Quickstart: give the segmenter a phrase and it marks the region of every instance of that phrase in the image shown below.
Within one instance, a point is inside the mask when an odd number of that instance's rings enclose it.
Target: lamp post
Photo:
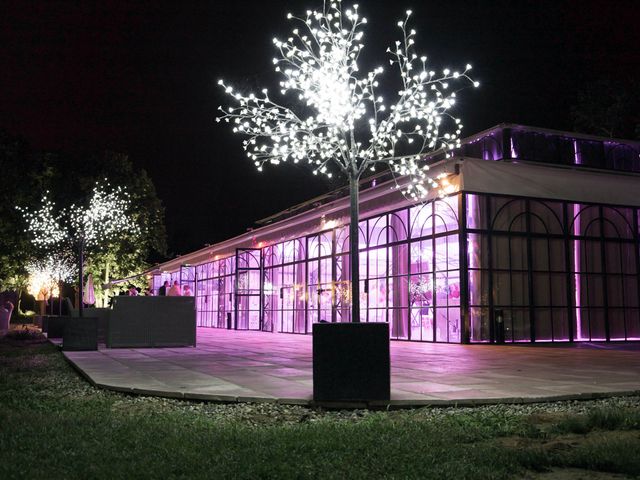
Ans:
[[[58,305],[59,303],[58,315],[62,315],[62,280],[60,277],[60,273],[58,276]]]

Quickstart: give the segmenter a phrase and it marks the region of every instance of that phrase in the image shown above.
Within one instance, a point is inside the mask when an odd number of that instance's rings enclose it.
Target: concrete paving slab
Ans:
[[[607,395],[640,394],[640,344],[622,344],[588,348],[583,345],[535,346],[456,345],[403,342],[391,342],[392,387],[390,406],[452,405],[477,405],[489,403],[515,403],[596,398]],[[198,328],[197,347],[141,349],[107,349],[102,344],[96,352],[63,352],[66,358],[93,383],[104,388],[132,393],[199,400],[229,402],[272,402],[307,405],[312,404],[312,352],[310,336]]]

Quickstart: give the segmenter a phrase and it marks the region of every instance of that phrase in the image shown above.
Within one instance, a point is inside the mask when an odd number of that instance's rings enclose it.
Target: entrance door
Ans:
[[[280,323],[278,326],[278,331],[286,333],[294,333],[294,325],[296,294],[297,293],[291,285],[287,286],[283,286],[280,290],[280,296],[282,308],[281,312]]]
[[[188,292],[189,297],[195,295],[196,287],[196,271],[194,266],[186,265],[182,265],[180,268],[180,285],[182,288],[182,295],[186,295],[188,294],[184,292]],[[184,288],[188,286],[188,289]]]
[[[306,328],[305,290],[303,285],[285,285],[280,289],[281,309],[278,327],[278,331],[286,333],[297,333],[302,334],[307,333]]]
[[[309,285],[308,289],[309,303],[309,310],[310,324],[317,322],[335,322],[333,303],[333,291],[334,287],[333,283],[323,283],[321,284]]]
[[[261,254],[261,249],[236,249],[235,290],[235,329],[240,330],[260,330],[262,321],[261,316],[262,269]]]

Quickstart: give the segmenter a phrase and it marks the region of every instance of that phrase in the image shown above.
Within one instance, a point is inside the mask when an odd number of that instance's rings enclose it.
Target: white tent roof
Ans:
[[[500,194],[547,199],[626,206],[640,206],[640,175],[629,173],[619,173],[601,170],[588,170],[581,167],[574,168],[554,165],[525,163],[513,161],[489,161],[467,158],[460,160],[460,189],[467,192]]]

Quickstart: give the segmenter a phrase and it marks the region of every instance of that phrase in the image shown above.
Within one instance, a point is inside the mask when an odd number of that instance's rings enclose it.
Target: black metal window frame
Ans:
[[[638,335],[628,331],[632,326],[635,333],[639,331],[640,312],[638,302],[640,295],[640,245],[638,223],[640,212],[638,208],[518,197],[467,192],[464,203],[468,203],[468,195],[474,195],[475,203],[482,199],[484,204],[480,214],[485,216],[483,228],[464,225],[470,241],[485,243],[486,256],[479,268],[468,267],[468,282],[475,273],[475,280],[484,278],[487,285],[481,288],[486,295],[466,293],[471,297],[485,301],[472,303],[467,306],[475,318],[479,316],[487,322],[488,335],[471,340],[495,342],[495,311],[499,309],[526,309],[529,321],[529,339],[515,338],[512,328],[510,341],[538,341],[536,317],[542,310],[551,310],[551,338],[546,340],[556,341],[553,330],[554,311],[568,322],[563,329],[568,336],[558,341],[593,340],[627,340],[631,337],[635,339]],[[502,273],[507,273],[511,282],[514,275],[527,275],[528,302],[524,304],[501,304],[496,302],[496,278]],[[556,305],[552,304],[540,305],[535,302],[537,291],[533,280],[541,274],[564,276],[565,301]],[[496,268],[495,238],[507,239],[509,248],[514,240],[526,242],[526,268]],[[540,240],[563,245],[564,268],[549,268],[542,270],[533,268],[531,243]],[[506,200],[502,208],[510,202],[523,202],[526,210],[517,214],[526,216],[524,231],[496,228],[495,221],[500,212],[494,213],[492,207],[496,199]],[[556,215],[556,220],[563,226],[560,233],[543,233],[532,231],[531,223],[536,217],[530,212],[533,203],[540,205],[561,205],[562,218]],[[588,209],[598,210],[591,224],[597,224],[596,233],[589,233],[589,226],[581,225],[581,231],[577,234],[573,231],[574,221]],[[602,305],[592,305],[593,291],[582,292],[582,285],[589,289],[590,281],[602,285]],[[584,246],[588,242],[599,248],[598,264],[590,269]],[[617,230],[618,226],[608,217],[616,214],[625,219],[627,231],[625,235]],[[612,336],[611,329],[615,315],[621,315],[623,339],[618,332]],[[593,333],[598,315],[602,315],[603,335]],[[622,292],[616,296],[607,289],[616,282]],[[609,259],[616,255],[619,260],[617,270],[613,271]],[[626,252],[633,251],[627,265],[623,263],[623,250],[626,246]],[[577,329],[586,325],[589,334],[578,338]],[[580,255],[579,264],[576,268],[574,256],[576,249]],[[578,205],[579,210],[576,216],[573,211],[574,205]],[[579,306],[576,300],[577,291],[581,295]],[[580,289],[575,285],[576,279],[580,282]],[[546,298],[553,298],[551,291]],[[512,257],[510,252],[508,258],[511,263]],[[578,326],[578,316],[582,322]]]

